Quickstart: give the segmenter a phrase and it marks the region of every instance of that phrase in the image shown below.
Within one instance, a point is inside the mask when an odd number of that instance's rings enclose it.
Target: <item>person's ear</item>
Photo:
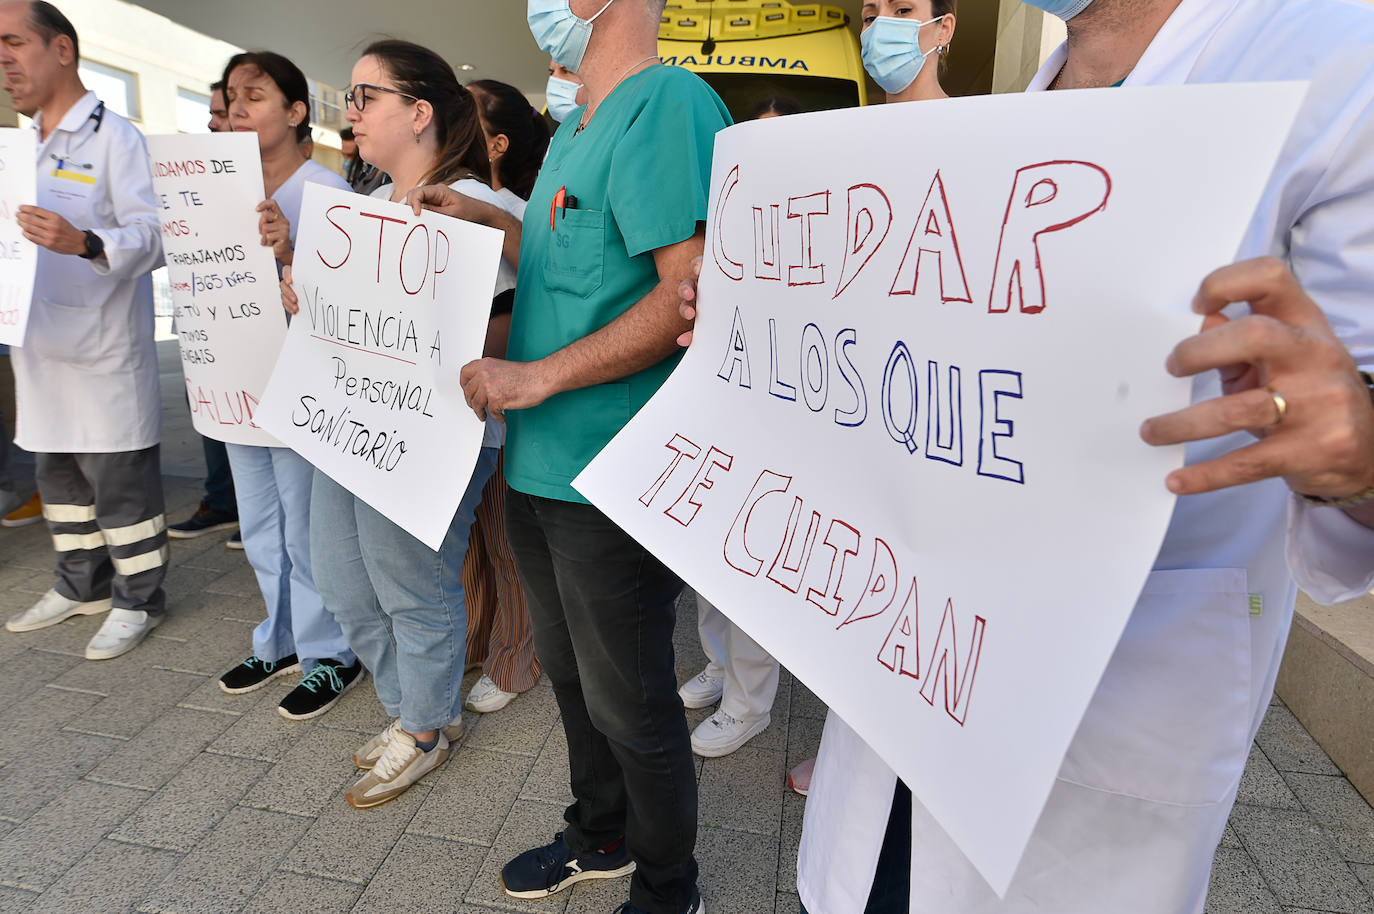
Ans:
[[[289,109],[288,121],[293,127],[307,120],[309,112],[308,106],[303,102],[297,101],[292,103]]]
[[[947,49],[951,45],[956,29],[956,18],[954,14],[948,14],[941,21],[938,27],[939,31],[939,44]]]
[[[69,66],[75,64],[76,54],[75,48],[69,36],[65,35],[57,35],[53,40],[59,63],[63,67]]]
[[[491,158],[495,159],[505,154],[508,150],[510,145],[509,138],[504,134],[498,134],[491,138],[489,144],[489,154]]]
[[[434,110],[430,102],[420,99],[415,102],[414,107],[412,130],[417,142],[422,134],[434,120]]]

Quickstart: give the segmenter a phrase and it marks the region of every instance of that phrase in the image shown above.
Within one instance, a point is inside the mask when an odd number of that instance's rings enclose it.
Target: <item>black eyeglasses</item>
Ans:
[[[364,111],[367,100],[366,90],[394,94],[415,101],[420,101],[418,97],[395,89],[372,84],[358,83],[345,93],[345,105],[353,105],[360,112]]]

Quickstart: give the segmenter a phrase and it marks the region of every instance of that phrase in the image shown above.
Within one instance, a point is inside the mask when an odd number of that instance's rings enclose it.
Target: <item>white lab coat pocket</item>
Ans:
[[[1242,569],[1163,570],[1151,573],[1060,770],[1061,781],[1150,801],[1190,806],[1213,804],[1226,800],[1244,768],[1248,755],[1251,682],[1250,620],[1246,573]]]
[[[75,306],[60,304],[45,298],[35,302],[26,337],[26,345],[35,355],[66,362],[90,362],[102,355],[100,348],[103,314],[99,306]]]

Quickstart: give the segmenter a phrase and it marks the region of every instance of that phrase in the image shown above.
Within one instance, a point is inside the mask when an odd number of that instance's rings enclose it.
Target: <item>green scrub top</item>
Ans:
[[[571,114],[555,135],[525,214],[508,358],[515,361],[536,361],[607,325],[654,289],[660,280],[652,252],[690,238],[707,215],[714,135],[731,122],[726,106],[706,83],[686,69],[655,65],[628,78],[605,99],[584,131],[577,132],[581,109]],[[676,354],[653,367],[615,382],[561,393],[531,409],[507,411],[506,476],[511,487],[523,493],[573,502],[587,503],[569,484],[652,396],[680,360]],[[560,193],[576,205],[555,206]]]

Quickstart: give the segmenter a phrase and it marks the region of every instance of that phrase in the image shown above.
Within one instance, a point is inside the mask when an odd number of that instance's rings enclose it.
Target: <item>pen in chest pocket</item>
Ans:
[[[562,186],[555,194],[550,207],[550,231],[556,231],[558,217],[565,214],[568,209],[576,210],[578,206],[578,201],[576,196],[567,193],[566,186]]]

